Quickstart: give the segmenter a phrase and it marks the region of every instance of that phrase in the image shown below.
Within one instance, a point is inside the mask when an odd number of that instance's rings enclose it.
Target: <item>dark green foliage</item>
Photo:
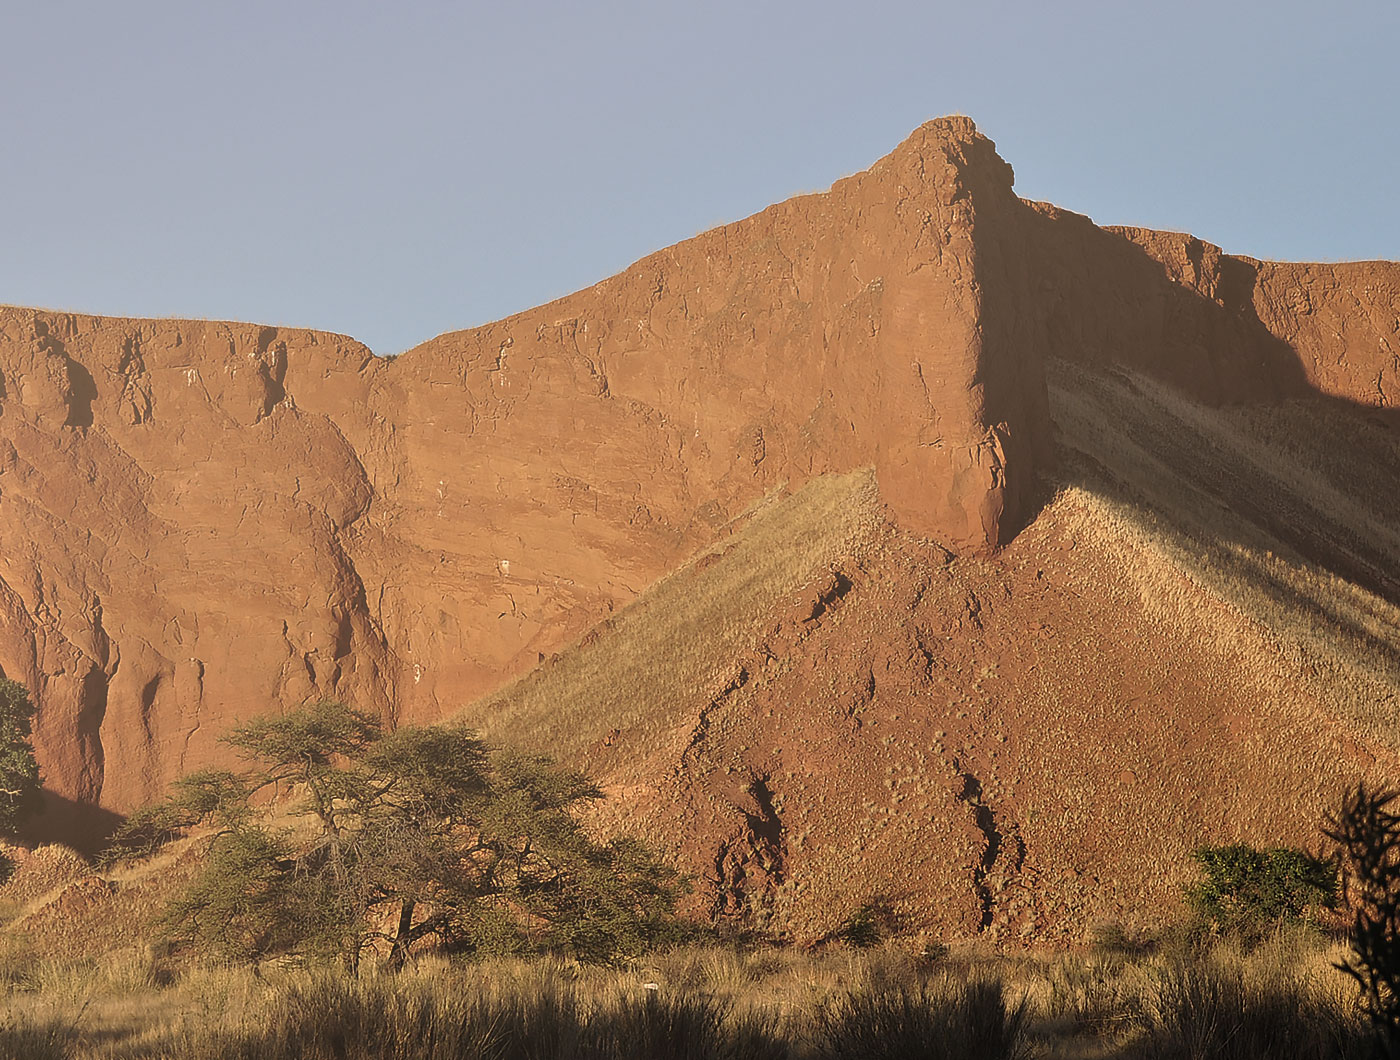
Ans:
[[[920,962],[926,966],[930,966],[946,960],[950,956],[951,950],[948,945],[939,941],[930,940],[925,943],[917,955]]]
[[[1371,1040],[1366,1028],[1347,1016],[1342,1007],[1323,998],[1302,981],[1281,974],[1269,980],[1247,979],[1238,967],[1225,967],[1199,960],[1171,965],[1163,970],[1141,1018],[1145,1039],[1131,1055],[1146,1060],[1278,1060],[1341,1060],[1370,1057]]]
[[[140,809],[129,816],[115,834],[109,847],[102,853],[100,860],[109,865],[118,859],[145,856],[183,834],[189,828],[205,820],[215,821],[223,827],[234,828],[249,815],[248,790],[245,779],[227,771],[201,770],[176,780],[172,785],[170,796],[162,803]]]
[[[845,919],[838,933],[839,938],[858,948],[870,948],[879,944],[884,937],[871,905],[865,903]]]
[[[247,773],[207,772],[185,777],[163,803],[134,815],[117,836],[112,856],[141,855],[205,822],[216,827],[203,871],[170,908],[163,922],[169,936],[241,961],[281,954],[339,958],[352,967],[371,949],[399,968],[416,944],[431,937],[448,949],[469,953],[562,952],[586,961],[609,962],[644,951],[674,936],[677,874],[635,841],[596,843],[578,826],[576,808],[602,794],[587,776],[555,768],[543,759],[489,752],[474,733],[460,727],[404,728],[386,735],[372,718],[339,704],[324,701],[278,717],[259,718],[236,728],[225,739],[251,763]],[[267,787],[293,797],[292,812],[309,819],[308,827],[279,833],[249,807],[255,793]]]
[[[335,956],[343,943],[344,924],[336,894],[320,874],[295,872],[295,859],[290,844],[282,837],[254,827],[238,827],[216,835],[202,871],[191,885],[171,902],[161,922],[169,935],[191,939],[222,956],[236,960],[254,960],[269,954],[296,952],[320,956]]]
[[[520,893],[524,909],[548,925],[540,939],[547,950],[570,953],[583,960],[603,964],[623,955],[634,955],[685,939],[688,930],[673,917],[677,896],[676,875],[653,852],[635,840],[624,838],[573,850],[567,861],[556,862],[544,882]]]
[[[876,896],[864,902],[846,918],[835,934],[836,938],[858,948],[870,948],[878,945],[888,937],[898,932],[898,918],[888,900]]]
[[[40,778],[31,741],[32,706],[27,689],[17,682],[0,677],[0,836],[12,836],[20,823],[37,809],[40,795]]]
[[[1023,1055],[1023,1032],[1026,1020],[1025,1000],[1008,1007],[1001,981],[993,979],[974,979],[963,982],[947,982],[940,988],[900,989],[850,994],[819,1010],[814,1023],[813,1042],[815,1055],[823,1060],[865,1060],[876,1057],[886,1060],[963,1060],[974,1057],[984,1060],[1006,1060]]]
[[[1353,913],[1351,936],[1353,955],[1338,966],[1361,986],[1366,1013],[1384,1042],[1387,1056],[1400,1056],[1400,817],[1391,809],[1400,792],[1370,791],[1362,784],[1347,794],[1340,811],[1329,818],[1323,832],[1339,845],[1347,870],[1347,894]]]
[[[331,771],[336,757],[357,758],[381,738],[379,722],[369,715],[332,700],[324,700],[281,715],[260,717],[236,727],[223,738],[225,742],[245,752],[247,757],[264,762],[267,774],[290,778],[324,775]]]
[[[1196,916],[1213,929],[1255,939],[1270,927],[1286,921],[1303,919],[1316,910],[1334,908],[1338,894],[1337,865],[1290,848],[1256,849],[1244,844],[1204,846],[1192,853],[1205,879],[1187,888],[1187,898]]]

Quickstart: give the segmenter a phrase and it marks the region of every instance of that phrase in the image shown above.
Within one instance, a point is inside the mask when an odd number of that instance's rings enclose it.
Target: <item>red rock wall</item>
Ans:
[[[1099,230],[1086,219],[1015,199],[1010,168],[965,118],[931,121],[870,170],[655,254],[594,287],[503,321],[443,336],[387,362],[347,338],[299,330],[204,322],[115,320],[23,309],[0,309],[0,669],[34,689],[40,710],[36,738],[57,825],[74,828],[88,805],[126,810],[155,796],[174,775],[220,756],[216,738],[232,721],[313,696],[338,695],[391,717],[438,718],[552,652],[643,589],[768,489],[812,475],[873,464],[894,517],[958,550],[997,547],[1035,514],[1037,476],[1053,460],[1042,363],[1046,355],[1134,363],[1219,400],[1272,399],[1311,384],[1359,401],[1394,403],[1397,266],[1274,266],[1228,257],[1188,236]]]
[[[1216,403],[1268,401],[1315,391],[1362,405],[1393,408],[1400,402],[1400,263],[1383,261],[1334,264],[1277,263],[1224,254],[1219,247],[1186,234],[1131,228],[1099,228],[1084,217],[1041,203],[1028,203],[1027,246],[1038,281],[1034,315],[1043,331],[1044,353],[1078,362],[1131,364],[1182,388],[1197,398]]]
[[[168,321],[127,321],[4,309],[0,324],[0,668],[33,689],[38,707],[35,745],[59,817],[74,802],[128,808],[155,795],[172,776],[209,760],[217,733],[231,721],[273,704],[332,690],[384,711],[392,702],[393,671],[383,638],[367,612],[364,588],[344,548],[345,536],[371,506],[372,488],[355,452],[332,422],[296,413],[282,387],[288,358],[322,358],[368,366],[369,353],[343,339],[250,326]]]
[[[870,171],[654,255],[596,287],[504,321],[437,339],[390,362],[339,336],[245,325],[103,319],[14,308],[0,316],[0,667],[35,690],[40,710],[36,739],[50,789],[62,799],[125,810],[154,796],[175,774],[218,756],[217,735],[236,719],[314,695],[341,695],[386,714],[436,718],[561,645],[638,592],[769,488],[819,473],[875,463],[893,511],[907,525],[965,549],[998,544],[1025,510],[1047,427],[1040,370],[983,316],[1025,272],[1009,265],[1016,203],[1009,168],[965,118],[928,124]]]

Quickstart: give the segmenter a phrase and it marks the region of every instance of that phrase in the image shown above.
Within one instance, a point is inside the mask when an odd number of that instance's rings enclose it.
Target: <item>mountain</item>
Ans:
[[[597,826],[640,828],[695,871],[697,907],[798,938],[820,937],[864,899],[885,899],[911,929],[1008,939],[1072,938],[1094,920],[1150,915],[1176,894],[1194,844],[1218,839],[1308,842],[1325,807],[1352,778],[1400,779],[1394,724],[1400,681],[1400,263],[1294,264],[1240,259],[1189,235],[1116,228],[1014,195],[1012,170],[966,118],[931,121],[869,170],[649,256],[616,277],[534,310],[383,359],[346,337],[286,328],[0,309],[0,670],[35,690],[49,834],[89,838],[188,769],[220,759],[219,732],[238,719],[317,696],[338,696],[399,722],[463,715],[486,734],[587,766],[610,788]]]

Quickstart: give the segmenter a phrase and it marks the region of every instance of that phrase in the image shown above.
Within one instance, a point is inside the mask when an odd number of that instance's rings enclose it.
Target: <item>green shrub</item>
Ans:
[[[899,930],[898,918],[889,901],[876,896],[864,902],[846,918],[835,933],[835,937],[853,946],[863,949],[875,947]]]
[[[32,721],[34,710],[28,691],[22,684],[0,677],[0,835],[12,836],[19,825],[39,808],[41,783],[32,743]]]
[[[1333,909],[1338,895],[1337,867],[1334,861],[1320,859],[1295,849],[1278,847],[1261,850],[1242,844],[1222,846],[1202,846],[1192,853],[1205,878],[1186,888],[1188,901],[1197,917],[1213,930],[1256,939],[1266,930],[1282,922],[1305,919],[1319,909]]]

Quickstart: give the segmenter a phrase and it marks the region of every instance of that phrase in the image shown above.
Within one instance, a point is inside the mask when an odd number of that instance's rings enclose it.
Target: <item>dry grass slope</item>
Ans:
[[[1123,371],[1101,372],[1060,363],[1052,371],[1051,397],[1066,476],[1088,496],[1100,536],[1116,538],[1114,546],[1133,555],[1134,574],[1164,596],[1182,574],[1197,588],[1227,603],[1260,644],[1259,665],[1276,668],[1281,658],[1293,681],[1304,683],[1370,739],[1400,750],[1400,482],[1400,437],[1351,410],[1321,400],[1252,407],[1207,408],[1142,375]]]
[[[602,772],[609,760],[607,745],[649,744],[718,692],[729,679],[732,660],[745,656],[785,603],[804,588],[829,576],[832,568],[872,543],[885,522],[872,471],[861,470],[814,479],[794,494],[773,494],[732,524],[727,535],[649,589],[639,600],[532,673],[466,709],[464,719],[492,741],[573,761],[586,758],[592,768]]]

